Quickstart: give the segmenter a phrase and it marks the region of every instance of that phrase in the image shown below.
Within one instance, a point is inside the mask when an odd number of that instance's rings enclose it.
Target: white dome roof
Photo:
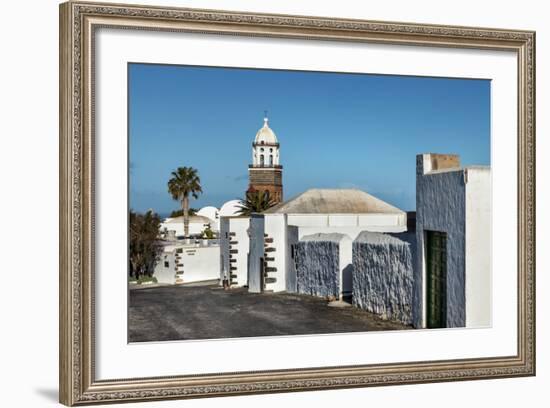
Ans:
[[[266,116],[264,119],[264,123],[263,127],[259,129],[256,135],[255,140],[255,144],[277,144],[278,142],[277,138],[275,134],[268,124],[268,119]]]
[[[218,214],[219,212],[217,208],[212,206],[206,206],[202,208],[197,212],[197,215],[202,216],[204,216],[214,221],[218,218]]]
[[[241,206],[241,201],[239,200],[230,200],[222,205],[221,209],[219,211],[219,216],[232,216],[237,215],[237,214],[241,209],[240,204]]]

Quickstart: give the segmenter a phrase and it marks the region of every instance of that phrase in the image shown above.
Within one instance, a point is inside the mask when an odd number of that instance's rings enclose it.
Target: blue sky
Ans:
[[[251,145],[257,131],[263,124],[263,112],[267,109],[271,127],[279,138],[285,200],[311,188],[360,188],[404,210],[415,210],[415,154],[428,152],[460,154],[463,165],[490,165],[490,80],[476,80],[354,74],[129,64],[129,122],[130,208],[141,212],[151,208],[163,215],[180,206],[167,194],[167,183],[171,172],[179,166],[191,166],[198,169],[204,193],[190,204],[196,209],[209,204],[219,207],[227,200],[243,197],[248,183],[247,167],[251,162]]]

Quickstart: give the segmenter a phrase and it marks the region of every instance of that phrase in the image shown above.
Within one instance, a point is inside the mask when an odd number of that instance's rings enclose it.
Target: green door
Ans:
[[[447,266],[447,234],[443,232],[433,231],[427,231],[427,240],[426,244],[427,252],[427,328],[442,328],[446,327],[446,288]]]

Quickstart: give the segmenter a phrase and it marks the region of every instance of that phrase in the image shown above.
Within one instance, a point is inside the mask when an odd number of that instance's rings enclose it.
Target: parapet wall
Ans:
[[[364,231],[353,241],[353,305],[378,315],[383,318],[398,321],[407,324],[413,324],[413,273],[415,250],[413,243],[386,234]]]
[[[341,276],[343,268],[347,265],[341,265],[341,247],[351,243],[350,238],[343,234],[324,234],[320,233],[303,237],[295,246],[296,277],[298,293],[324,297],[330,296],[339,297],[342,285],[342,280]]]

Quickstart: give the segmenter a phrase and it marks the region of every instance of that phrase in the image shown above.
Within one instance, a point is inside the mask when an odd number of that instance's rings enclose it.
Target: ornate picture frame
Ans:
[[[527,31],[385,22],[159,7],[78,2],[69,2],[60,5],[60,332],[60,402],[67,405],[155,400],[295,391],[527,376],[535,375],[535,32]],[[518,195],[517,266],[517,354],[479,358],[295,369],[101,380],[95,379],[95,328],[95,260],[94,201],[95,195],[94,60],[95,32],[99,27],[175,32],[189,32],[277,38],[441,47],[456,49],[501,50],[517,54],[517,122]]]

